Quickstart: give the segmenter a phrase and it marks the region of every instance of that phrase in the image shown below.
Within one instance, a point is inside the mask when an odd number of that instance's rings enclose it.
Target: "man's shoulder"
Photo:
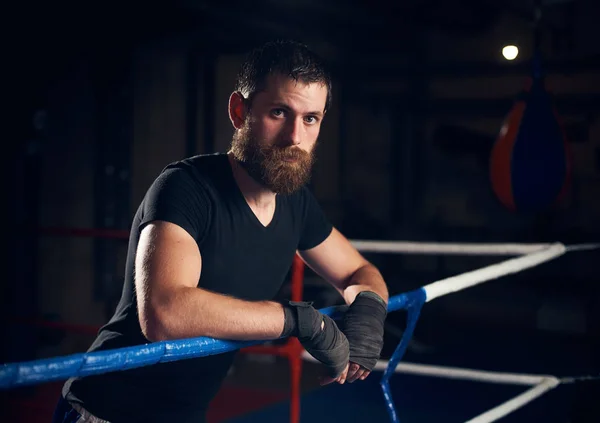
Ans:
[[[172,178],[170,177],[181,178],[208,183],[222,179],[226,176],[230,168],[227,155],[223,153],[214,153],[212,154],[205,154],[192,156],[168,163],[160,172],[160,177],[165,178],[165,177]]]
[[[201,154],[188,157],[167,164],[163,170],[174,169],[181,169],[191,171],[198,171],[204,173],[211,173],[217,171],[223,171],[228,161],[226,153],[212,153],[210,154]]]

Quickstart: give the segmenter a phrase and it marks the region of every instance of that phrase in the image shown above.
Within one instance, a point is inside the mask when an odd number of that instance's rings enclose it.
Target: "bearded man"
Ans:
[[[388,291],[380,272],[330,223],[307,187],[320,128],[331,101],[331,78],[321,59],[306,46],[289,40],[267,43],[250,52],[239,73],[236,86],[229,100],[229,115],[235,131],[229,152],[194,156],[167,165],[151,184],[133,219],[121,299],[111,319],[101,329],[88,351],[107,350],[167,340],[206,337],[228,340],[271,340],[292,336],[297,337],[306,350],[322,363],[326,374],[321,384],[352,382],[366,379],[379,357],[383,346],[383,326],[387,310]],[[69,379],[64,385],[53,422],[204,422],[207,409],[227,374],[236,352],[233,352]],[[296,254],[313,270],[337,289],[348,307],[340,325],[307,302],[274,301]]]

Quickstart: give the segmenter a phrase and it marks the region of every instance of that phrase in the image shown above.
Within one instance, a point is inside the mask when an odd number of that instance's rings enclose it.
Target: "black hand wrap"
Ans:
[[[349,359],[349,343],[346,337],[330,317],[321,313],[313,307],[311,302],[290,302],[284,305],[285,321],[282,337],[295,336],[309,353],[328,368],[329,376],[334,378],[340,375],[348,363]],[[324,321],[323,330],[321,327]]]
[[[349,307],[343,319],[343,331],[347,338],[350,344],[350,361],[358,364],[370,371],[373,369],[380,356],[384,341],[384,323],[387,313],[387,306],[384,300],[378,295],[373,292],[367,291],[362,291],[356,297],[354,301]]]

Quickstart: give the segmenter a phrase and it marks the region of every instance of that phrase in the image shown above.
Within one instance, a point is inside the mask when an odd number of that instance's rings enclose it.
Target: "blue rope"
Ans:
[[[0,368],[0,389],[5,389],[66,379],[76,376],[81,377],[114,371],[121,371],[151,365],[185,359],[202,357],[219,354],[262,343],[265,341],[237,341],[219,340],[207,337],[200,337],[181,340],[158,342],[109,350],[75,354],[66,356],[22,362],[3,364]],[[324,314],[328,315],[335,319],[341,316],[346,307],[334,306],[319,310]],[[388,310],[393,311],[406,301],[403,294],[389,299]]]
[[[391,357],[380,382],[390,420],[394,423],[399,423],[390,388],[389,381],[395,370],[398,364],[404,355],[411,339],[422,309],[423,305],[426,301],[426,291],[422,288],[394,297],[389,301],[388,310],[393,311],[403,309],[407,311],[407,324],[402,338]]]

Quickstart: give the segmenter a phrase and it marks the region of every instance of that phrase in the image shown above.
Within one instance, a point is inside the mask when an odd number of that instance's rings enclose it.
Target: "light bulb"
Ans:
[[[514,45],[505,45],[502,50],[502,54],[506,60],[513,60],[517,57],[518,53],[518,47]]]

